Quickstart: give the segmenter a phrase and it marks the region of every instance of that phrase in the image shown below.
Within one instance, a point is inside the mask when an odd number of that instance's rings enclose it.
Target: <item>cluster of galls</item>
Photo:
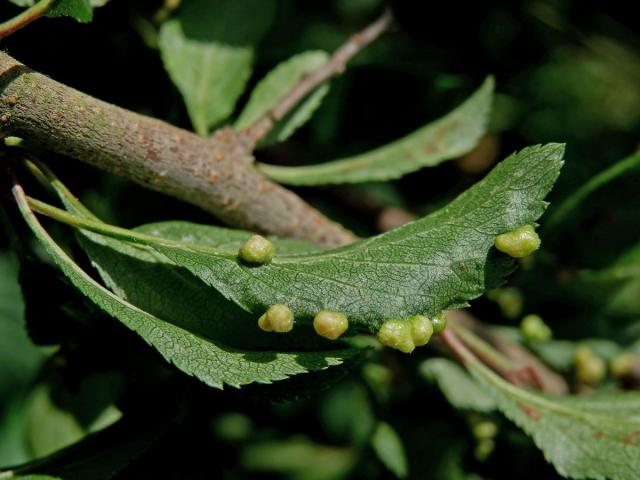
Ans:
[[[430,319],[423,315],[415,315],[406,319],[390,319],[385,321],[382,325],[377,334],[378,340],[384,345],[401,351],[405,353],[411,353],[416,347],[426,345],[429,341],[434,333],[439,333],[446,327],[446,319],[442,313],[434,318]]]
[[[412,352],[416,346],[422,346],[427,344],[434,333],[439,333],[445,328],[446,322],[442,314],[432,319],[422,315],[417,315],[404,319],[391,319],[384,322],[377,334],[377,338],[382,344],[406,353]],[[269,240],[259,235],[252,235],[240,248],[238,252],[238,258],[245,263],[253,265],[260,265],[270,262],[276,254],[275,245]],[[315,315],[312,326],[318,335],[331,340],[335,340],[348,330],[349,324],[348,318],[344,313],[327,310],[322,310]],[[258,328],[268,332],[285,333],[292,330],[294,323],[294,316],[290,308],[283,304],[274,304],[258,320]]]

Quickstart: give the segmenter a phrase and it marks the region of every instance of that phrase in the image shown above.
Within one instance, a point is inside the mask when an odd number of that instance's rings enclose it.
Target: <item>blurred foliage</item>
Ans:
[[[483,176],[497,160],[526,145],[554,141],[567,142],[566,166],[552,194],[548,216],[541,218],[543,247],[510,278],[507,285],[472,303],[471,312],[482,321],[515,328],[526,314],[539,314],[553,331],[554,340],[527,344],[543,361],[564,374],[575,392],[589,390],[575,374],[575,351],[583,346],[607,363],[623,352],[640,350],[640,172],[632,168],[591,192],[557,225],[544,227],[555,208],[591,179],[638,149],[640,142],[640,40],[633,3],[566,0],[464,2],[436,6],[392,0],[398,25],[355,58],[344,75],[336,79],[312,117],[288,141],[259,150],[258,161],[288,166],[311,164],[363,153],[397,139],[442,116],[471,93],[489,73],[495,75],[497,91],[489,131],[480,147],[459,161],[442,163],[387,183],[295,190],[328,214],[364,236],[374,234],[391,207],[419,216],[436,210]],[[83,299],[45,260],[40,250],[24,240],[18,250],[23,269],[18,283],[18,261],[8,252],[9,242],[27,235],[3,224],[0,239],[0,464],[3,468],[33,460],[65,446],[61,453],[29,465],[18,473],[47,473],[66,479],[127,478],[388,478],[393,474],[423,479],[520,479],[559,478],[527,436],[493,410],[492,399],[478,395],[470,402],[456,393],[474,392],[480,387],[453,363],[434,363],[435,347],[407,356],[374,347],[363,362],[342,373],[320,372],[305,380],[290,379],[271,389],[255,384],[244,390],[213,391],[166,366],[155,352]],[[222,113],[205,111],[196,123],[183,100],[184,89],[212,79],[192,77],[177,89],[165,71],[161,55],[163,21],[175,30],[177,1],[147,0],[129,2],[113,0],[93,12],[93,24],[79,24],[68,18],[44,18],[4,40],[2,47],[24,63],[68,85],[114,104],[204,132],[229,114],[233,104],[241,111],[251,100],[251,89],[277,65],[304,51],[331,51],[385,8],[383,0],[278,1],[263,39],[240,54],[238,72],[249,88],[230,94]],[[126,226],[171,219],[211,222],[211,218],[194,208],[67,159],[42,154],[89,207],[107,221]],[[608,372],[597,389],[638,388],[638,378],[621,383]],[[478,422],[495,424],[495,437],[478,438]],[[0,18],[9,18],[21,10],[12,2],[1,2]],[[52,227],[66,248],[74,250],[70,237]],[[242,62],[253,55],[253,74],[250,67]],[[3,201],[10,220],[14,207]],[[173,78],[185,72],[177,65]]]

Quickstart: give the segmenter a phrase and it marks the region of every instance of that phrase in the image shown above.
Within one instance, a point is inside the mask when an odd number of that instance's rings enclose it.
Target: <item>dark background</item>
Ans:
[[[529,144],[567,142],[567,163],[550,199],[554,207],[593,175],[636,150],[640,142],[640,36],[633,2],[551,0],[520,2],[432,2],[390,1],[398,25],[356,58],[344,76],[333,81],[330,94],[312,120],[288,142],[257,153],[261,161],[293,165],[320,162],[370,149],[398,138],[449,111],[475,89],[489,73],[496,77],[497,93],[487,150],[476,167],[457,161],[415,173],[389,184],[296,190],[328,214],[363,235],[377,234],[379,214],[390,205],[421,215],[434,210],[483,176],[495,161]],[[479,459],[470,426],[476,420],[451,408],[432,385],[416,380],[416,360],[387,353],[373,363],[392,372],[388,395],[380,397],[365,380],[367,367],[360,366],[325,393],[289,381],[276,396],[289,400],[300,392],[311,398],[272,404],[273,391],[261,388],[216,393],[161,368],[149,379],[143,366],[155,358],[141,343],[114,327],[112,334],[125,342],[125,350],[140,351],[136,383],[119,400],[121,409],[171,417],[153,445],[116,478],[252,478],[333,478],[330,466],[349,465],[333,477],[386,478],[390,475],[358,437],[359,416],[367,409],[394,426],[404,440],[413,478],[532,478],[555,478],[555,473],[524,435],[496,415],[500,431],[493,453],[486,459]],[[190,129],[190,123],[180,95],[166,75],[156,47],[154,15],[162,2],[114,0],[96,11],[94,22],[83,26],[68,18],[43,19],[3,41],[0,47],[33,69],[98,98]],[[640,307],[611,315],[596,305],[607,296],[567,282],[577,270],[604,268],[637,242],[640,232],[640,175],[633,173],[599,190],[562,226],[542,237],[545,245],[534,266],[517,273],[509,283],[525,292],[525,311],[543,314],[559,338],[603,337],[629,343],[637,330]],[[276,21],[260,46],[250,88],[277,63],[307,49],[332,50],[378,15],[386,3],[376,0],[305,2],[280,0]],[[58,174],[89,206],[107,220],[127,227],[151,221],[180,218],[212,223],[212,219],[199,210],[65,158],[46,157]],[[62,376],[61,384],[79,386],[91,370],[127,370],[129,356],[111,363],[112,349],[93,338],[91,352],[77,345],[63,348],[37,377]],[[34,280],[41,311],[31,314],[60,322],[58,336],[68,322],[63,304],[74,304],[73,294],[55,274],[48,271]],[[487,322],[514,325],[491,300],[479,299],[471,310]],[[0,447],[10,405],[21,404],[8,393],[23,388],[20,382],[0,399]],[[9,18],[20,10],[6,2],[0,3],[0,18]],[[123,435],[132,440],[138,431],[135,424]],[[144,416],[139,414],[143,432],[151,430]],[[263,450],[270,441],[280,449]],[[238,104],[248,99],[249,88]]]

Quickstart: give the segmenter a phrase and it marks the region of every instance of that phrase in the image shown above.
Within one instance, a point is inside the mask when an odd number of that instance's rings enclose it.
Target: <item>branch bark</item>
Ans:
[[[206,139],[158,120],[131,112],[99,100],[57,82],[26,67],[5,53],[0,51],[0,133],[19,136],[44,149],[64,155],[127,178],[148,188],[168,194],[198,206],[211,213],[227,224],[259,232],[306,239],[330,248],[356,240],[353,234],[324,216],[293,193],[266,179],[253,168],[252,141],[246,134],[226,128],[218,131],[213,137]]]

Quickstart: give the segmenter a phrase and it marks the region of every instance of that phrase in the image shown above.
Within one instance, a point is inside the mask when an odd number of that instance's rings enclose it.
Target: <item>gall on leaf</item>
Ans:
[[[260,235],[252,235],[240,248],[238,252],[238,257],[246,263],[258,265],[269,263],[273,258],[275,256],[276,250],[274,243]]]
[[[348,328],[349,324],[347,316],[342,313],[326,310],[322,310],[315,315],[313,322],[313,327],[317,334],[323,337],[331,340],[335,340],[341,336]]]
[[[512,231],[498,235],[495,240],[495,247],[500,251],[512,257],[519,258],[525,257],[530,255],[540,247],[541,241],[533,226],[531,225],[524,225]]]
[[[268,309],[258,320],[258,325],[263,331],[281,333],[285,333],[292,330],[294,322],[294,317],[289,307],[283,304],[275,304]]]

